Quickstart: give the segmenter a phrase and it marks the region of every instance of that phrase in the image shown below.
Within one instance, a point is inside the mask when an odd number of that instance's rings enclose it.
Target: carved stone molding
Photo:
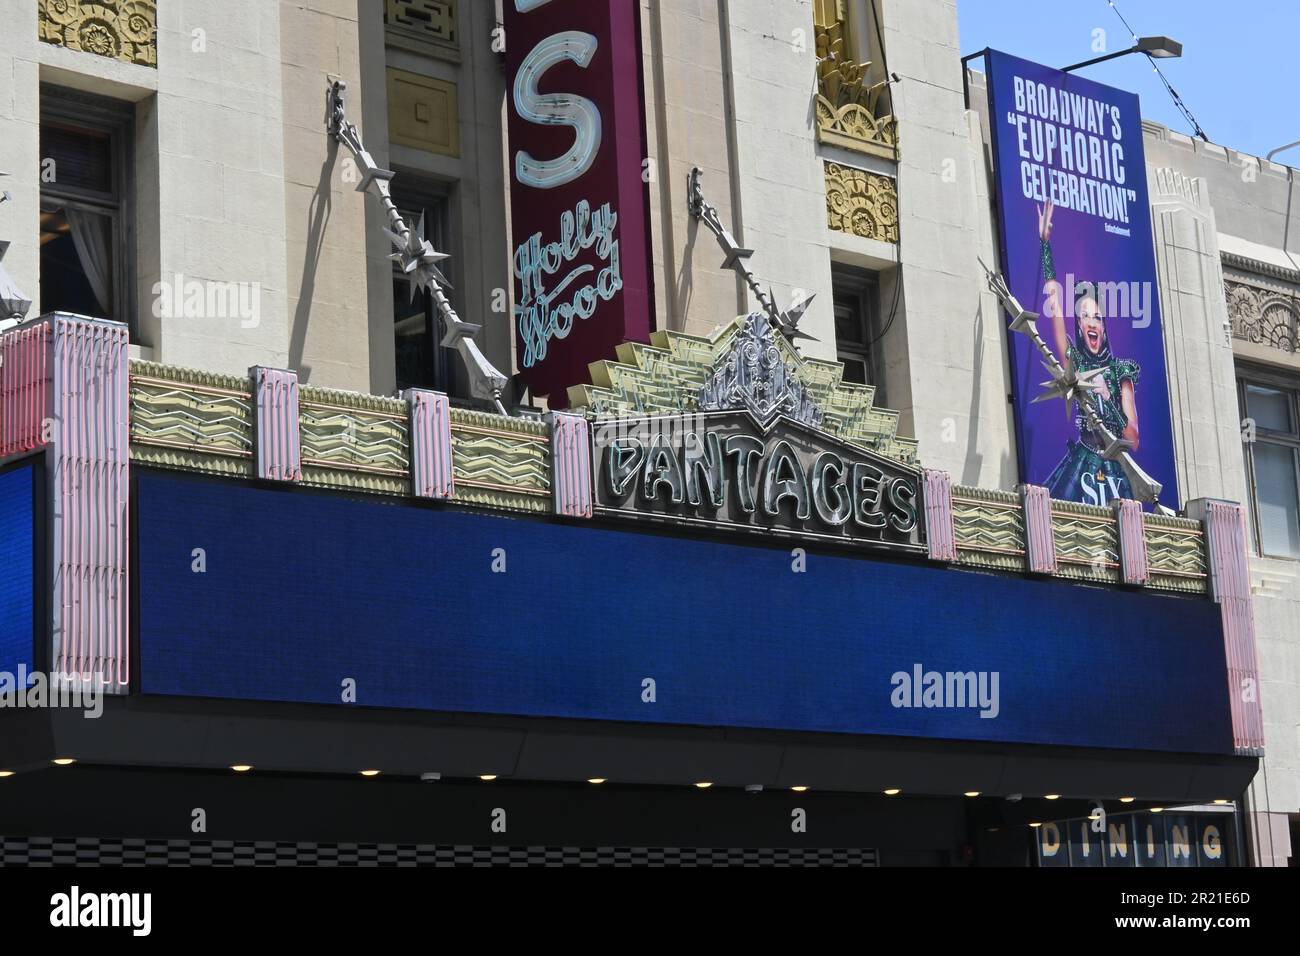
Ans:
[[[818,90],[815,103],[818,137],[820,141],[841,147],[893,158],[897,148],[897,124],[892,115],[882,113],[880,101],[887,87],[887,82],[869,83],[868,78],[872,63],[852,60],[847,21],[841,4],[818,3],[814,16]]]
[[[1288,354],[1295,354],[1300,348],[1298,329],[1300,322],[1300,287],[1278,280],[1231,275],[1225,276],[1224,291],[1233,337],[1242,341],[1277,349]]]
[[[389,137],[391,142],[430,152],[454,157],[459,155],[459,124],[456,84],[446,81],[389,67],[387,71]]]
[[[826,161],[825,168],[828,223],[832,229],[866,238],[893,243],[898,243],[898,200],[895,181],[889,177]]]
[[[38,0],[38,35],[42,41],[70,49],[155,68],[157,64],[156,4],[151,0],[98,0],[94,3],[83,0]]]
[[[460,62],[458,15],[458,0],[384,0],[384,18],[387,44],[391,46],[455,62]]]

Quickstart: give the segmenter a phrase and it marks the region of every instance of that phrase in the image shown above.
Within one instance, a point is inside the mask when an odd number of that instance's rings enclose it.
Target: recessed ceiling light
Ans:
[[[1134,802],[1136,797],[1130,796],[1125,796],[1120,798],[1120,802],[1125,804]]]
[[[1030,822],[1029,825],[1032,828],[1038,828],[1042,826],[1042,822]]]
[[[709,788],[713,785],[712,782],[706,781],[702,781],[694,784],[695,787],[701,789],[705,789]]]
[[[596,777],[587,779],[588,784],[602,784],[606,782],[606,778]]]
[[[252,765],[244,764],[237,764],[235,765],[231,765],[230,769],[235,772],[240,773],[248,772],[252,769]]]
[[[1160,813],[1164,811],[1164,807],[1153,807],[1149,809],[1151,813]]]
[[[15,771],[4,770],[0,772],[0,778],[6,778],[14,775]]]
[[[57,758],[52,761],[55,765],[62,766],[67,766],[75,763],[75,758]]]
[[[488,782],[495,781],[499,776],[495,774],[484,774],[479,777],[480,781]]]
[[[1226,799],[1217,799],[1213,801],[1215,805],[1226,805],[1232,802]]]
[[[972,798],[980,796],[980,791],[966,791],[963,795],[969,798]]]
[[[1045,799],[1050,801],[1059,799],[1061,795],[1059,794],[1045,794]]]
[[[364,777],[373,777],[379,775],[380,771],[376,769],[367,769],[359,772]]]
[[[805,785],[797,785],[791,787],[792,791],[801,793],[808,791],[809,788]]]
[[[883,791],[886,796],[892,796],[900,794],[902,790],[895,788],[891,788]]]

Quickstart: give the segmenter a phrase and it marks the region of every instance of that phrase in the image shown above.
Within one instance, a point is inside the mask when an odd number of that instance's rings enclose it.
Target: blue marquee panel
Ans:
[[[1217,606],[1210,601],[812,552],[803,573],[794,572],[789,550],[356,499],[145,472],[138,477],[139,662],[144,693],[339,704],[344,680],[356,680],[358,706],[1196,752],[1232,753],[1223,641]],[[971,707],[895,707],[892,674],[924,671],[997,673],[1000,712],[988,719]],[[643,701],[646,678],[654,680],[654,702]],[[199,547],[207,568],[193,570]]]
[[[34,469],[30,464],[0,473],[0,671],[15,675],[19,664],[24,664],[29,672],[33,667],[34,614],[33,606],[35,561],[34,556]]]

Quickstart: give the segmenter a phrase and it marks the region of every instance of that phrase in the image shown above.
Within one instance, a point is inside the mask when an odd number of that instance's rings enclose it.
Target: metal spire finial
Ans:
[[[1031,401],[1037,402],[1060,398],[1064,400],[1068,418],[1071,401],[1077,403],[1090,429],[1103,438],[1106,448],[1100,453],[1105,460],[1118,461],[1133,488],[1137,500],[1152,504],[1159,514],[1174,515],[1173,511],[1159,504],[1159,494],[1163,486],[1141,468],[1131,454],[1132,443],[1112,433],[1102,421],[1097,410],[1094,392],[1098,386],[1095,380],[1103,370],[1097,369],[1079,374],[1064,367],[1037,329],[1038,314],[1025,309],[1011,293],[1003,276],[993,271],[977,257],[986,275],[988,287],[1011,318],[1010,331],[1028,336],[1042,357],[1042,364],[1052,378],[1042,384],[1046,390]]]
[[[716,236],[725,256],[722,268],[730,268],[743,278],[773,326],[794,346],[796,339],[817,340],[797,327],[816,293],[803,295],[782,312],[775,304],[775,298],[770,289],[764,290],[745,261],[754,255],[754,250],[741,246],[723,225],[715,207],[705,200],[701,186],[702,170],[693,166],[688,178],[688,207],[691,214],[705,225]]]
[[[327,130],[330,135],[349,149],[362,173],[358,191],[372,193],[380,202],[388,218],[388,225],[384,232],[395,250],[389,257],[395,261],[410,284],[412,300],[419,289],[428,291],[446,330],[440,344],[458,352],[469,375],[471,393],[477,398],[492,402],[501,414],[508,414],[500,400],[509,379],[490,363],[473,340],[481,325],[462,321],[442,290],[451,286],[437,265],[448,256],[435,250],[425,236],[424,216],[414,229],[403,218],[392,199],[389,183],[395,175],[393,171],[379,167],[365,148],[354,124],[347,122],[344,103],[345,83],[336,80],[329,88]]]

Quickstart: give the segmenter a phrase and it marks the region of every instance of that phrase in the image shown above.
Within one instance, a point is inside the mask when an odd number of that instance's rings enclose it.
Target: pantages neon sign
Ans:
[[[732,349],[715,368],[699,397],[700,413],[610,421],[596,426],[592,447],[596,512],[608,515],[758,532],[775,532],[863,545],[919,550],[923,547],[919,471],[836,438],[819,428],[822,412],[773,345],[771,328],[764,315],[751,315]]]

